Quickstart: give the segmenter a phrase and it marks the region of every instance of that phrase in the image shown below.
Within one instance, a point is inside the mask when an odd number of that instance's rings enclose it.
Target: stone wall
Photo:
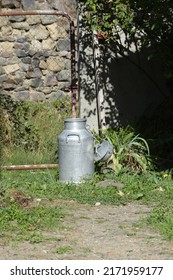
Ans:
[[[31,16],[27,15],[23,15],[19,16],[0,16],[0,83],[1,93],[9,95],[16,100],[44,100],[48,99],[55,100],[70,94],[71,74],[70,29],[69,20],[61,16],[49,15],[35,15]],[[64,12],[67,7],[69,2],[73,5],[73,16],[75,10],[74,1],[40,1],[33,1],[24,0],[18,1],[2,0],[0,4],[0,10],[9,10],[20,9],[25,10],[34,9],[52,9],[59,10],[60,7]]]

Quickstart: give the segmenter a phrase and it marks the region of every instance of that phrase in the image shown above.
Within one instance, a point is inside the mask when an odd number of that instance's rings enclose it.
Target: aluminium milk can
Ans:
[[[86,179],[91,177],[94,173],[94,139],[92,134],[87,130],[86,125],[86,120],[81,118],[74,118],[70,119],[65,119],[64,124],[64,129],[58,137],[58,150],[59,172],[59,179],[61,182],[72,183],[82,183]]]

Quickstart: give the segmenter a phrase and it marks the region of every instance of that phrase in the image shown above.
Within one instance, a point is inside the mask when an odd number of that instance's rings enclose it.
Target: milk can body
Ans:
[[[64,129],[58,137],[58,151],[59,173],[59,180],[62,182],[77,183],[81,183],[92,176],[94,172],[94,143],[92,134],[86,129],[86,119],[78,118],[70,119],[65,119],[64,124]]]

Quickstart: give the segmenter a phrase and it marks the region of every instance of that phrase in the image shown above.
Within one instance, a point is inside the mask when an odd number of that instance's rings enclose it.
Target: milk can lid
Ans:
[[[80,118],[68,118],[63,121],[66,123],[68,122],[69,123],[72,122],[70,123],[81,122],[86,122],[86,119]]]
[[[95,147],[95,153],[94,157],[95,161],[107,161],[111,156],[113,152],[113,147],[111,143],[109,141],[105,140],[100,144],[97,144]]]

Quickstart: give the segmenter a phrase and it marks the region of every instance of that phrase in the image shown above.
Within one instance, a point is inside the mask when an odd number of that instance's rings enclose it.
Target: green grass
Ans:
[[[63,254],[68,253],[72,251],[72,248],[69,246],[63,246],[56,249],[56,251],[57,254]]]
[[[6,201],[10,204],[6,207],[0,207],[0,231],[2,237],[4,232],[11,232],[15,233],[19,236],[23,235],[25,239],[34,240],[41,240],[40,231],[53,228],[55,225],[60,228],[63,217],[63,209],[51,206],[52,202],[57,199],[68,200],[74,200],[80,203],[95,205],[96,202],[112,205],[124,204],[133,201],[143,204],[147,204],[152,206],[153,210],[144,223],[155,228],[165,235],[166,238],[173,240],[173,182],[170,174],[164,173],[159,173],[133,174],[126,172],[121,172],[117,177],[112,173],[105,175],[95,175],[92,180],[80,185],[65,184],[61,184],[58,180],[57,170],[44,170],[39,171],[3,171],[1,175],[0,187],[1,193],[0,198],[1,202]],[[23,192],[27,197],[30,196],[34,198],[40,198],[49,202],[43,206],[39,205],[31,209],[23,208],[9,199],[11,190]],[[97,182],[106,178],[114,179],[124,184],[124,188],[119,192],[116,187],[111,186],[103,188],[96,186]],[[30,233],[29,228],[33,228]]]
[[[161,203],[160,203],[158,207],[154,208],[150,215],[147,219],[146,221],[148,225],[152,225],[151,226],[156,228],[170,240],[173,240],[173,203],[170,198],[166,204],[166,201]]]
[[[63,218],[62,209],[55,207],[47,207],[43,206],[35,207],[32,209],[22,207],[13,202],[8,202],[8,205],[4,207],[0,207],[0,233],[1,237],[10,237],[15,240],[27,240],[33,243],[37,243],[43,241],[43,236],[41,231],[47,230],[51,230],[55,228],[59,228],[62,227],[62,220]]]

